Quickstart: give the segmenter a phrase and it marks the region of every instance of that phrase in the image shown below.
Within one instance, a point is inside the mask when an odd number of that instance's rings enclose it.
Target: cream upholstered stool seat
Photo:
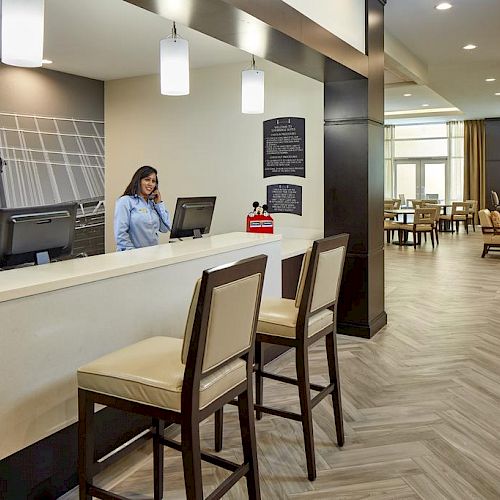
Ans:
[[[219,499],[242,478],[246,478],[248,497],[253,500],[260,500],[260,493],[254,423],[252,378],[256,330],[267,256],[261,255],[234,263],[204,271],[201,279],[196,284],[186,324],[184,339],[153,337],[106,355],[78,369],[79,443],[79,492],[81,500],[90,500],[94,497],[106,500],[123,498],[94,485],[92,480],[96,470],[94,451],[94,405],[99,404],[151,417],[153,432],[154,500],[163,499],[163,445],[182,452],[186,496],[188,500],[203,500],[201,459],[228,470],[232,473],[210,494],[209,499]],[[244,462],[240,464],[200,451],[199,423],[236,398],[238,403]],[[165,438],[163,434],[165,423],[178,423],[181,428],[181,442]]]
[[[344,435],[336,341],[336,306],[342,275],[348,240],[347,233],[315,241],[312,248],[304,256],[295,300],[280,298],[266,298],[262,301],[257,328],[255,365],[256,387],[256,417],[260,420],[263,412],[302,422],[308,474],[309,480],[315,480],[316,476],[312,413],[312,409],[327,396],[331,396],[334,410],[335,427],[338,445],[342,446],[344,442]],[[300,414],[263,405],[263,381],[264,377],[299,387]],[[263,343],[288,346],[295,349],[297,379],[264,371],[262,360],[262,347]],[[309,383],[308,350],[311,345],[325,337],[329,374],[329,384],[325,386]],[[216,450],[222,449],[222,409],[216,413]],[[311,389],[318,392],[313,398],[310,393]]]
[[[294,299],[270,298],[264,298],[261,303],[261,307],[259,315],[259,319],[257,328],[259,332],[289,338],[296,338],[296,332],[299,309],[296,305]],[[310,337],[327,327],[333,324],[334,316],[333,311],[327,309],[311,316],[308,320],[308,336]]]
[[[181,360],[183,340],[166,337],[153,337],[114,352],[84,366],[78,370],[78,384],[80,388],[99,393],[119,397],[127,400],[177,411],[181,411],[181,397],[185,368]],[[200,409],[205,407],[223,394],[244,381],[246,377],[246,366],[243,360],[237,359],[201,379],[199,393]]]

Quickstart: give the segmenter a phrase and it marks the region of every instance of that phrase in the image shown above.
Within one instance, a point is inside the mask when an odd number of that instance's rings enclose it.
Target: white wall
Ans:
[[[115,200],[121,195],[137,166],[150,164],[159,170],[160,189],[171,214],[177,197],[217,195],[217,200],[211,234],[245,230],[245,218],[254,200],[265,202],[267,185],[277,183],[299,184],[303,186],[303,215],[279,214],[274,215],[278,233],[282,228],[323,230],[323,84],[268,62],[259,60],[257,66],[265,70],[266,98],[266,112],[262,115],[241,115],[240,78],[241,70],[248,67],[237,64],[191,70],[191,95],[181,97],[169,97],[160,95],[158,75],[105,82],[106,179],[106,251],[114,251],[112,224]],[[263,178],[263,120],[284,116],[304,117],[306,130],[306,178],[288,177]],[[169,241],[163,234],[161,242]]]
[[[286,3],[332,33],[351,45],[358,50],[365,53],[365,0],[282,0]]]

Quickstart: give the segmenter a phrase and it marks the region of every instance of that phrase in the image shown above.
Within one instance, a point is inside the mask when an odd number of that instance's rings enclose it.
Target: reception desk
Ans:
[[[245,233],[231,233],[162,245],[132,251],[101,255],[39,266],[0,272],[0,460],[13,454],[75,423],[77,419],[77,401],[76,368],[105,354],[148,337],[159,335],[182,337],[194,285],[204,269],[259,254],[269,255],[263,295],[281,295],[281,237],[277,235],[257,235]]]

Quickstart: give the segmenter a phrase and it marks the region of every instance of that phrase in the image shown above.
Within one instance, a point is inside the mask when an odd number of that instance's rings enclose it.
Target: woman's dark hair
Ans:
[[[154,173],[156,176],[156,185],[158,188],[158,179],[157,170],[150,166],[142,166],[135,172],[129,184],[126,188],[122,196],[140,196],[140,183],[142,179]]]

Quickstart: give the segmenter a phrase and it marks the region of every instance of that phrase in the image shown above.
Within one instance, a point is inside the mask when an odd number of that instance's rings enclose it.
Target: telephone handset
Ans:
[[[154,201],[158,193],[158,191],[156,188],[148,197],[149,200]]]

